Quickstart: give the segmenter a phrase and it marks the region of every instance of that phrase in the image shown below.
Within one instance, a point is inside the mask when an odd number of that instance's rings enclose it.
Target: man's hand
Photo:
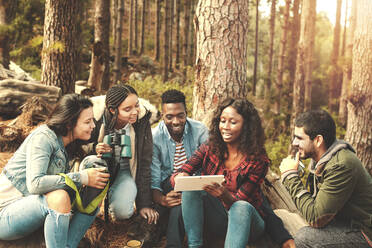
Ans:
[[[106,172],[106,168],[105,167],[102,167],[98,168],[92,168],[86,169],[88,174],[88,186],[93,187],[99,189],[104,189],[109,179],[110,175],[110,174]]]
[[[161,205],[170,208],[181,204],[181,194],[182,193],[171,190],[169,193],[162,197]]]
[[[279,168],[282,174],[289,171],[297,171],[299,164],[299,153],[297,153],[295,159],[291,158],[291,156],[289,156],[282,160],[282,161]]]
[[[145,219],[147,219],[148,224],[157,224],[157,220],[159,219],[159,213],[155,210],[151,208],[145,207],[146,208],[142,208],[139,212],[141,216]]]

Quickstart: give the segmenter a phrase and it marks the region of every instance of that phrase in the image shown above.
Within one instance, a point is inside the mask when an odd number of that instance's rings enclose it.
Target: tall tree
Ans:
[[[295,78],[293,85],[293,96],[292,127],[295,126],[293,122],[296,116],[300,113],[304,111],[305,107],[305,97],[306,101],[311,103],[311,80],[313,53],[314,40],[315,32],[316,4],[316,0],[308,0],[302,2],[302,7],[300,35],[299,40],[297,54],[297,58]],[[307,103],[307,107],[311,104]],[[292,131],[295,128],[291,128]]]
[[[122,32],[124,12],[124,0],[117,0],[117,5],[118,3],[117,10],[117,16],[115,31],[116,35],[114,37],[115,57],[113,70],[114,76],[114,81],[115,83],[121,80],[121,54],[122,48],[121,50],[122,44]]]
[[[134,50],[136,51],[136,55],[138,52],[138,0],[134,0]]]
[[[134,33],[133,29],[134,9],[134,0],[130,0],[129,17],[129,23],[128,21],[129,29],[128,47],[128,56],[132,55],[133,53],[133,33]]]
[[[297,52],[300,30],[300,16],[299,12],[300,6],[300,0],[294,0],[292,8],[292,16],[290,26],[290,36],[289,40],[288,59],[289,82],[289,89],[293,89],[293,86],[295,78],[296,66],[297,56]],[[288,101],[288,105],[287,107],[289,113],[292,107],[292,100]],[[293,97],[291,93],[289,94]]]
[[[88,82],[89,86],[99,91],[108,89],[110,85],[109,64],[109,41],[110,19],[110,1],[104,0],[95,0],[95,11],[94,34],[94,42],[92,50],[92,55],[90,71]]]
[[[283,83],[284,63],[286,48],[287,39],[287,35],[289,27],[289,14],[291,2],[291,0],[286,0],[285,3],[285,7],[283,15],[283,19],[282,32],[279,49],[279,55],[278,64],[277,77],[275,82],[276,88],[275,107],[275,111],[278,115],[280,113],[282,94]]]
[[[164,24],[165,28],[164,35],[164,49],[163,68],[163,80],[164,82],[168,80],[169,66],[169,53],[170,35],[169,36],[170,28],[170,7],[171,3],[169,2],[173,0],[165,0],[165,15]]]
[[[356,6],[357,0],[352,0],[351,11],[349,21],[349,34],[346,40],[344,59],[343,77],[339,108],[339,120],[342,125],[346,127],[347,119],[347,99],[351,81],[352,77],[352,54],[353,46],[354,32],[356,24],[357,4]]]
[[[368,0],[357,0],[357,7],[356,24],[355,28],[353,44],[352,80],[349,97],[348,106],[348,114],[347,129],[345,139],[356,149],[358,157],[360,158],[372,177],[372,113],[371,115],[372,104],[372,32],[370,31],[372,27],[372,1]]]
[[[160,39],[161,21],[161,14],[160,16],[161,10],[161,0],[156,0],[156,23],[155,40],[155,60],[158,61],[160,60]]]
[[[330,83],[329,87],[328,96],[328,107],[329,111],[334,112],[335,112],[337,108],[338,96],[337,92],[340,87],[339,83],[338,83],[340,76],[339,78],[339,73],[340,69],[338,65],[338,61],[340,46],[340,42],[341,24],[340,26],[341,14],[342,0],[337,0],[336,21],[334,30],[333,41],[333,45],[331,57]]]
[[[190,20],[191,5],[192,1],[190,0],[189,1],[185,1],[184,6],[185,6],[184,15],[184,34],[183,53],[183,63],[184,67],[186,67],[188,63],[189,49],[189,38]]]
[[[194,22],[195,12],[197,1],[195,0],[191,0],[191,9],[190,16],[189,39],[189,53],[187,65],[193,66],[195,62],[196,50],[195,37],[195,33]]]
[[[196,65],[194,91],[193,117],[204,122],[208,125],[212,114],[221,101],[228,97],[247,97],[247,45],[248,15],[248,1],[242,0],[209,1],[199,0],[196,10],[195,24],[197,49],[196,54]]]
[[[268,107],[270,104],[270,95],[272,79],[272,71],[274,44],[275,33],[276,5],[276,0],[271,0],[270,24],[270,30],[269,35],[270,39],[269,44],[269,59],[267,69],[267,77],[265,85],[265,100]]]
[[[144,53],[144,49],[145,31],[145,26],[147,14],[146,12],[147,8],[146,4],[147,2],[146,0],[142,0],[142,12],[141,29],[141,47],[140,54],[142,54]]]
[[[8,69],[9,68],[10,58],[9,51],[10,53],[9,42],[9,34],[8,25],[10,24],[10,20],[12,12],[12,4],[14,4],[14,1],[10,0],[0,0],[0,28],[1,26],[0,33],[0,62],[4,67]]]
[[[169,71],[172,72],[173,70],[173,26],[174,20],[173,22],[174,16],[174,0],[171,0],[170,5],[170,12],[169,19],[170,17],[169,30]]]
[[[181,43],[180,36],[180,24],[181,6],[181,0],[176,0],[176,54],[175,65],[176,69],[179,69],[180,59],[180,41]]]
[[[41,82],[44,84],[60,87],[63,94],[74,92],[76,76],[76,67],[75,65],[77,57],[77,27],[78,23],[77,21],[80,11],[80,5],[79,1],[69,0],[64,1],[54,0],[46,0],[45,5],[44,34],[42,56],[42,65]]]
[[[255,28],[255,43],[254,60],[253,79],[252,93],[255,97],[256,93],[257,76],[257,72],[258,54],[258,44],[259,40],[258,36],[259,32],[259,0],[256,0],[256,9]]]

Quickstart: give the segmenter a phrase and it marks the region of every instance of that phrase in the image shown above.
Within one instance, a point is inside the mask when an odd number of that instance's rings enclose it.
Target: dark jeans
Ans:
[[[165,207],[160,205],[156,205],[155,208],[159,212],[160,218],[160,223],[167,223],[166,233],[167,243],[166,248],[180,248],[183,246],[183,242],[185,234],[184,224],[183,222],[181,205],[170,208]],[[161,183],[161,187],[164,195],[171,191],[173,189],[170,183],[169,178],[167,178]]]
[[[334,220],[324,228],[315,228],[307,226],[300,229],[296,234],[294,238],[296,246],[296,248],[357,248],[370,248],[364,237],[359,229],[352,229],[349,224],[338,220]]]

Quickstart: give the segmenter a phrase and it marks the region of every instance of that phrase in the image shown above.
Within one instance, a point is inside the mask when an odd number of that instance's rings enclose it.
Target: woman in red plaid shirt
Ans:
[[[244,99],[227,99],[217,110],[211,124],[210,137],[209,141],[201,146],[176,174],[174,174],[172,180],[176,176],[183,176],[192,175],[201,168],[201,175],[225,175],[225,181],[222,185],[216,184],[205,186],[203,191],[186,191],[182,193],[182,211],[189,247],[201,247],[203,243],[203,234],[204,224],[210,232],[221,237],[225,236],[225,247],[245,247],[248,242],[256,239],[263,234],[265,227],[263,207],[263,199],[260,190],[260,186],[264,179],[270,162],[266,154],[264,146],[264,133],[259,115],[253,104]]]

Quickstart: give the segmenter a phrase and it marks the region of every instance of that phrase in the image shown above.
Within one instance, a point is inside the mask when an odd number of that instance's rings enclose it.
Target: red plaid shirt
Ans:
[[[226,187],[232,196],[236,201],[241,200],[247,201],[253,205],[258,210],[261,215],[263,215],[262,204],[263,200],[261,194],[260,186],[266,175],[270,161],[266,155],[252,156],[248,156],[235,168],[231,170],[227,170],[224,165],[215,154],[210,151],[210,147],[206,144],[202,144],[181,168],[174,174],[172,176],[171,182],[174,183],[174,176],[178,173],[185,172],[191,175],[193,174],[201,168],[201,175],[216,175],[221,174],[225,175]],[[227,209],[231,206],[225,206]]]

